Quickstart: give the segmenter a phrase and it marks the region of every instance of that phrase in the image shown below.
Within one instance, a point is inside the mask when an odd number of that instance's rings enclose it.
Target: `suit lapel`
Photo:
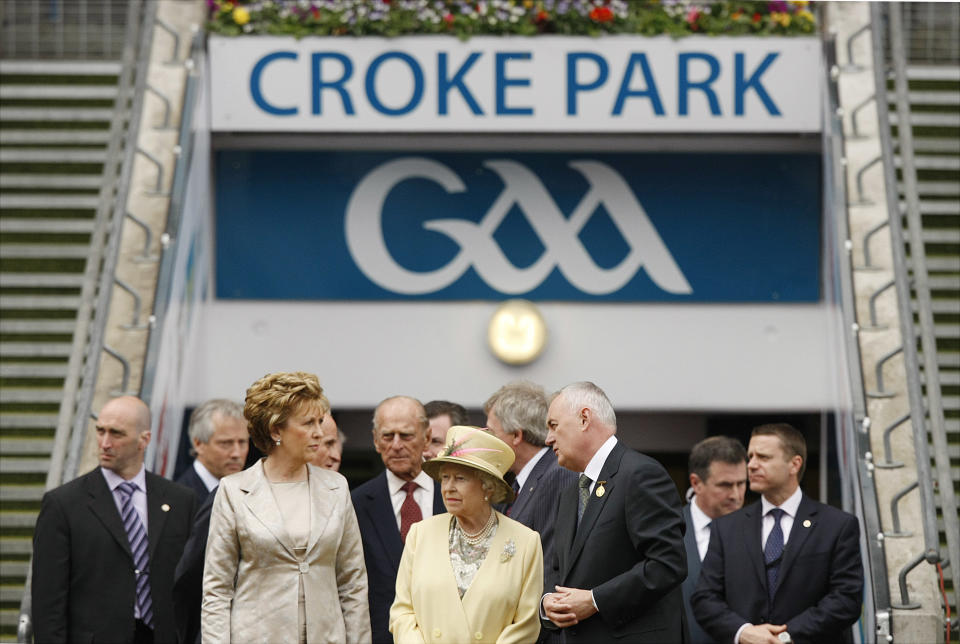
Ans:
[[[743,542],[749,559],[760,583],[766,592],[767,586],[767,579],[761,540],[762,524],[762,506],[759,501],[744,509],[743,534]]]
[[[778,573],[778,589],[784,585],[780,582],[786,578],[787,573],[803,547],[812,530],[816,528],[816,522],[817,509],[816,504],[805,495],[803,495],[795,518],[790,533]],[[810,521],[810,527],[804,527],[804,521]]]
[[[321,477],[316,475],[309,466],[308,469],[310,475],[309,482],[310,496],[311,528],[306,553],[310,553],[325,530],[335,506],[335,499],[332,491],[339,487],[333,478],[328,484],[321,481]]]
[[[559,581],[564,584],[572,564],[572,549],[576,528],[577,500],[577,485],[570,485],[561,492],[558,507],[555,532],[555,542],[554,546],[555,554],[559,559]]]
[[[390,497],[389,489],[385,471],[380,475],[380,481],[368,495],[367,511],[370,516],[371,522],[381,543],[382,549],[386,553],[395,569],[399,567],[403,546],[393,509]]]
[[[105,528],[132,560],[132,554],[130,549],[129,540],[124,527],[112,493],[107,485],[99,466],[88,475],[84,483],[90,497],[89,504],[91,511],[101,522]]]
[[[594,486],[594,490],[588,501],[579,525],[576,529],[570,556],[570,566],[575,562],[583,548],[592,529],[607,501],[611,496],[616,483],[615,478],[625,449],[622,443],[618,442],[608,456],[602,468],[597,481]],[[597,493],[602,482],[604,489],[604,494],[599,497]],[[576,488],[578,497],[578,488]]]
[[[687,559],[688,579],[698,579],[701,566],[701,562],[697,545],[696,532],[692,517],[692,512],[689,504],[683,508],[684,519],[686,524],[686,529],[684,539]],[[690,504],[694,502],[692,498]]]
[[[263,470],[263,462],[262,460],[246,471],[248,473],[238,487],[246,493],[244,502],[248,509],[289,553],[291,557],[295,557],[293,544],[284,526],[281,514]]]
[[[169,504],[164,503],[165,499],[163,493],[150,472],[146,472],[145,482],[146,486],[148,526],[147,530],[149,553],[149,560],[153,560],[154,553],[160,541],[160,537],[170,508]],[[162,509],[166,505],[167,510]]]
[[[534,493],[539,484],[540,479],[549,468],[550,462],[549,458],[553,452],[549,450],[543,454],[531,470],[517,499],[510,509],[510,515],[514,518],[521,516],[524,510],[529,504],[534,496]]]
[[[446,509],[444,505],[439,483],[435,481],[434,483],[433,504],[433,515],[437,515],[445,513]]]

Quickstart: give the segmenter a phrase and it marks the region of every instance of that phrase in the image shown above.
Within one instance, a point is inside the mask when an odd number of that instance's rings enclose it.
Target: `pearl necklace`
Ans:
[[[484,527],[478,532],[474,534],[469,534],[461,526],[459,519],[457,519],[457,528],[460,532],[462,536],[462,540],[469,546],[477,546],[488,537],[496,523],[495,512],[491,510],[489,517]]]

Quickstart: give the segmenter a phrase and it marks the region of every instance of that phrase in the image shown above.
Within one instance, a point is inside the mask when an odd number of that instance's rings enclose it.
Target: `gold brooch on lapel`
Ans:
[[[166,503],[161,506],[161,510],[164,512],[168,512],[170,510],[170,506]]]
[[[516,548],[515,543],[512,539],[508,539],[504,546],[503,552],[500,555],[500,562],[505,563],[511,559],[516,552]]]
[[[598,481],[595,493],[598,498],[603,497],[605,493],[605,489],[604,486],[606,482],[605,480],[603,481]]]
[[[809,519],[805,520],[804,520],[802,524],[804,528],[808,528],[811,527],[812,523]]]

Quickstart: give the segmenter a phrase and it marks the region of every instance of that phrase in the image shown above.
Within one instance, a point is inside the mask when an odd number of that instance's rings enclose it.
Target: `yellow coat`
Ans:
[[[204,571],[201,633],[204,644],[298,642],[299,578],[303,578],[308,644],[368,644],[370,636],[366,573],[359,529],[345,478],[336,473],[309,465],[311,529],[303,564],[296,558],[279,509],[263,471],[262,460],[247,470],[222,478],[212,508]]]
[[[486,558],[461,601],[450,561],[448,540],[451,514],[443,513],[414,524],[407,537],[397,577],[396,598],[390,610],[390,629],[397,644],[477,643],[534,643],[540,634],[539,603],[542,594],[543,558],[539,534],[502,514],[497,514],[499,524]],[[505,550],[509,540],[516,551],[506,558]]]

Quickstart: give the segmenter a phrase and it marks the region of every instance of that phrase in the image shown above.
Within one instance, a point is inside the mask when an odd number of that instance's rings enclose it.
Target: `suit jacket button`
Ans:
[[[433,637],[436,638],[440,638],[442,634],[441,630],[439,628],[435,628],[433,631]]]
[[[483,635],[482,632],[478,631],[474,634],[475,639],[478,640],[478,641],[483,639]]]

